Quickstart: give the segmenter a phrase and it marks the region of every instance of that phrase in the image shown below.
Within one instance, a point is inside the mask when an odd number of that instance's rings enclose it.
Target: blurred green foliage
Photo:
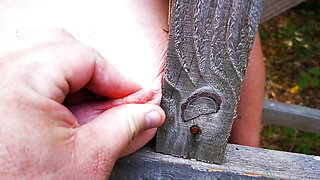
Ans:
[[[307,88],[312,87],[316,88],[319,87],[320,75],[320,70],[317,68],[310,68],[308,72],[301,71],[300,73],[300,77],[301,79],[299,85],[302,89],[303,89]]]
[[[317,59],[320,61],[319,57],[320,51],[320,1],[316,0],[309,0],[297,7],[292,10],[292,13],[288,13],[282,23],[276,25],[277,27],[270,32],[268,29],[264,28],[260,32],[260,34],[265,46],[272,48],[281,52],[286,51],[287,54],[290,54],[291,58],[299,59],[301,61]],[[320,77],[319,73],[320,71],[320,67],[306,67],[306,70],[299,73],[299,82],[298,84],[301,89],[314,88],[319,87]],[[277,38],[277,42],[269,43],[268,45],[268,40]]]
[[[316,24],[313,20],[309,21],[306,21],[306,23],[302,25],[298,25],[291,20],[287,19],[289,20],[286,20],[284,28],[280,30],[279,34],[279,38],[283,39],[282,43],[281,45],[285,46],[289,50],[290,50],[300,59],[310,59],[312,58],[318,53],[317,50],[319,46],[315,40],[311,35],[316,29],[317,29]]]
[[[267,77],[267,82],[269,85],[267,91],[268,98],[275,100],[281,99],[282,102],[288,102],[316,108],[320,108],[319,104],[320,80],[320,0],[308,0],[302,4],[260,25],[260,33],[261,41],[266,59]],[[263,125],[261,135],[261,147],[266,148],[294,152],[309,154],[320,155],[320,134],[310,133],[273,125]],[[290,89],[297,85],[300,87],[299,93],[290,93]]]
[[[280,150],[307,154],[320,155],[320,134],[317,134],[306,132],[295,130],[290,128],[282,127],[274,125],[264,125],[263,130],[261,134],[261,143],[262,147],[270,149]]]

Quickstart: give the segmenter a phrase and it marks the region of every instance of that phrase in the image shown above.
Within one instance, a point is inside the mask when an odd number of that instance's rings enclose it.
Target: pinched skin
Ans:
[[[94,48],[123,74],[141,85],[142,90],[126,97],[121,97],[103,102],[95,103],[91,103],[91,108],[82,105],[76,106],[70,106],[70,110],[76,115],[80,124],[86,123],[101,112],[121,104],[144,103],[160,104],[161,96],[161,83],[164,70],[166,52],[168,40],[168,24],[167,20],[168,10],[168,2],[164,0],[126,0],[108,1],[92,0],[82,1],[72,0],[68,1],[60,0],[53,1],[47,0],[40,1],[36,0],[5,0],[1,2],[0,10],[4,16],[0,19],[0,42],[10,40],[12,36],[21,37],[25,36],[26,31],[56,27],[64,29],[81,42]]]
[[[10,41],[17,38],[23,39],[28,37],[28,34],[38,34],[36,33],[28,33],[29,30],[34,31],[45,30],[48,28],[61,28],[68,32],[79,41],[88,46],[93,48],[98,52],[119,71],[125,76],[140,84],[135,93],[131,94],[117,94],[116,92],[107,97],[107,100],[95,102],[88,102],[81,105],[76,104],[83,101],[82,93],[77,94],[78,97],[73,96],[73,105],[68,105],[69,109],[77,118],[79,125],[86,123],[103,112],[108,110],[112,111],[116,107],[122,104],[141,104],[145,103],[160,104],[161,96],[161,83],[164,70],[166,52],[168,41],[168,25],[167,21],[168,7],[168,2],[165,0],[117,0],[113,1],[99,0],[86,0],[82,1],[74,0],[57,0],[53,1],[49,0],[1,0],[0,5],[0,42]],[[156,127],[139,133],[121,154],[121,156],[127,155],[139,149],[153,137],[156,131]],[[28,171],[38,171],[32,167],[24,166],[22,167],[28,167]],[[49,38],[39,36],[39,41]],[[79,174],[89,174],[85,172],[79,172]],[[92,143],[96,142],[93,136]],[[90,83],[87,87],[90,91]],[[70,152],[63,152],[67,155]],[[64,155],[59,158],[63,159]],[[69,91],[73,94],[77,93]]]
[[[113,108],[120,105],[127,104],[143,104],[148,103],[152,100],[154,96],[154,92],[152,91],[147,91],[141,90],[137,92],[125,97],[118,99],[113,99],[105,100],[101,102],[93,102],[81,103],[83,104],[69,106],[69,108],[78,119],[78,122],[80,125],[85,124],[93,119],[105,111],[111,108]]]

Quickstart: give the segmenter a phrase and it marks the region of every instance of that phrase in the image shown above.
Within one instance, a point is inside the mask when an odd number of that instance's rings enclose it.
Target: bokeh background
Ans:
[[[266,70],[266,99],[320,109],[320,0],[308,0],[307,1],[261,24],[259,28],[263,52],[264,53]],[[261,140],[261,147],[271,149],[303,153],[307,154],[320,155],[320,134],[315,134],[282,127],[273,125],[262,125]]]

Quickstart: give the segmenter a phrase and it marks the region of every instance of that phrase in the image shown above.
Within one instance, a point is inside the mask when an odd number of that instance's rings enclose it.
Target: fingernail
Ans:
[[[145,117],[145,127],[146,129],[153,128],[159,126],[161,119],[161,114],[160,116],[159,112],[155,111],[152,111],[148,113]]]

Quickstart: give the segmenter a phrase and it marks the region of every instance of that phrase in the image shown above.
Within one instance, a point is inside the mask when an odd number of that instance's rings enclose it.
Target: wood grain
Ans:
[[[172,7],[169,40],[166,69],[164,77],[162,105],[167,115],[165,124],[158,130],[157,137],[157,151],[162,153],[205,161],[219,163],[223,162],[223,157],[230,132],[233,120],[236,115],[236,106],[239,99],[239,93],[243,80],[247,64],[248,57],[259,21],[260,14],[263,4],[263,0],[234,0],[230,1],[218,0],[174,0]],[[200,129],[200,133],[194,134],[190,132],[190,126],[197,125]]]
[[[307,155],[262,149],[249,147],[238,145],[228,144],[226,152],[226,157],[225,162],[221,165],[206,163],[187,159],[179,158],[154,152],[152,148],[144,149],[130,156],[118,160],[112,173],[110,179],[120,180],[143,179],[149,180],[172,179],[179,179],[183,180],[196,179],[206,180],[225,179],[231,180],[232,179],[289,179],[319,179],[320,175],[320,157],[318,156]]]

